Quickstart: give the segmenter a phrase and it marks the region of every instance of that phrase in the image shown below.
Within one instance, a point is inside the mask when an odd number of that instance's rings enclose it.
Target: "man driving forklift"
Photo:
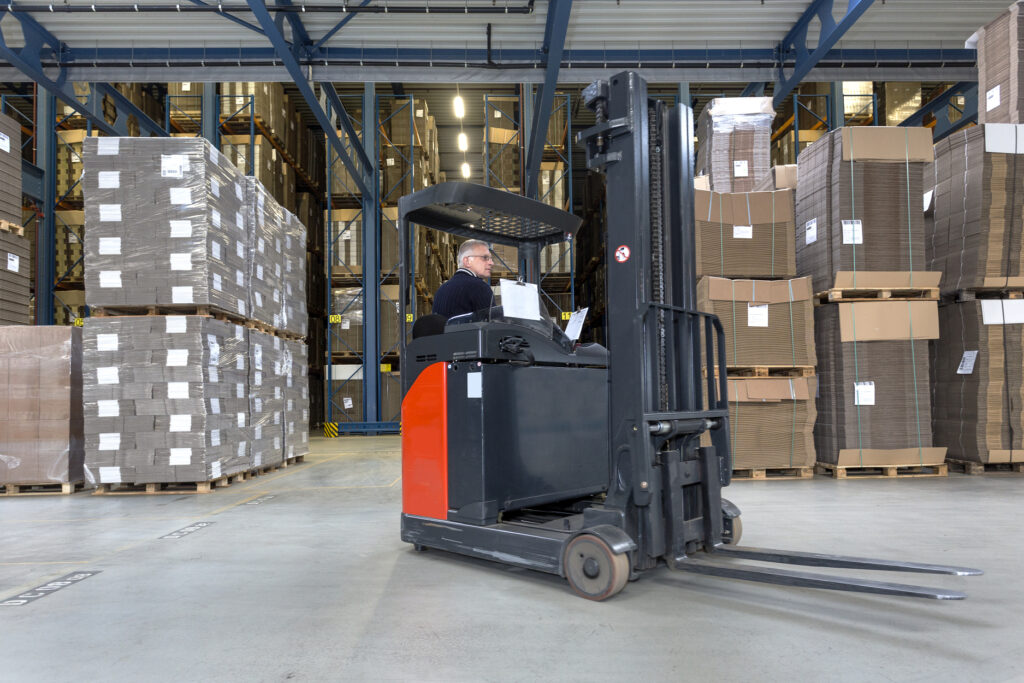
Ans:
[[[460,246],[457,257],[459,267],[450,279],[440,286],[435,295],[432,308],[433,313],[447,318],[488,308],[493,305],[494,297],[490,285],[490,278],[493,265],[493,259],[487,243],[476,239],[469,239]]]

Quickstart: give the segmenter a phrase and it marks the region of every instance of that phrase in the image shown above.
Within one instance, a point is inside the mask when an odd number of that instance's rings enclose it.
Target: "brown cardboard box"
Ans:
[[[694,198],[695,214],[697,276],[712,275],[723,277],[790,278],[796,276],[796,266],[794,244],[794,198],[792,190],[784,190],[771,192],[721,193],[695,190]]]
[[[779,281],[757,280],[732,280],[714,277],[704,277],[698,282],[697,303],[699,310],[717,314],[725,330],[726,361],[729,366],[816,366],[816,357],[813,324],[813,304],[809,277]]]
[[[797,188],[797,164],[773,166],[766,175],[761,178],[752,190],[754,191],[762,191],[781,190],[786,189],[795,191]]]

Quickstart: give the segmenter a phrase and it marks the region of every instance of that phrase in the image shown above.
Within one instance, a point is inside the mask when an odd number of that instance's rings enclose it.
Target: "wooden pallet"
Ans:
[[[959,472],[969,475],[976,475],[989,473],[1002,472],[1024,473],[1024,462],[1000,463],[981,463],[973,461],[966,461],[954,459],[947,459],[947,463],[952,471]]]
[[[191,315],[204,316],[238,324],[244,324],[246,319],[236,313],[225,311],[215,306],[205,305],[151,305],[147,306],[112,306],[92,307],[89,314],[94,317],[149,316],[180,315]]]
[[[948,477],[948,467],[945,463],[922,465],[886,465],[864,466],[844,466],[819,462],[816,465],[816,473],[828,475],[835,479],[902,478],[933,477]]]
[[[297,465],[305,462],[305,454],[284,459],[281,464],[281,467],[285,468],[291,466]]]
[[[790,480],[811,479],[814,475],[814,467],[767,467],[763,468],[733,468],[732,481],[761,480]]]
[[[6,484],[0,491],[0,496],[31,496],[54,495],[69,495],[84,489],[85,485],[81,480],[74,482],[51,482],[35,484]]]
[[[815,376],[816,370],[814,366],[783,366],[769,365],[733,366],[729,365],[727,369],[727,377],[731,378],[748,377],[806,377]],[[703,367],[703,376],[707,378],[707,367]],[[717,377],[717,365],[714,371]]]
[[[243,471],[208,481],[200,482],[178,482],[134,484],[130,483],[120,484],[99,484],[92,495],[178,495],[211,493],[214,489],[227,487],[234,483],[244,482],[250,478],[250,471]]]
[[[902,300],[939,301],[939,287],[901,287],[899,288],[833,288],[820,292],[815,295],[816,304],[872,300]]]
[[[0,219],[0,230],[12,233],[23,238],[25,234],[24,227],[6,220]]]
[[[961,302],[966,302],[985,299],[1020,299],[1024,298],[1024,290],[1019,288],[1005,287],[981,287],[971,289],[959,290],[945,297],[950,301]]]

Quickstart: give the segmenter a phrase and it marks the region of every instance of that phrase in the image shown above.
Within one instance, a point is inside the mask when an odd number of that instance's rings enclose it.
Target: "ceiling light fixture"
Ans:
[[[468,136],[463,132],[459,132],[457,139],[458,149],[463,152],[468,151]]]
[[[463,178],[468,179],[471,177],[471,170],[469,164],[465,161],[461,166],[461,171]]]

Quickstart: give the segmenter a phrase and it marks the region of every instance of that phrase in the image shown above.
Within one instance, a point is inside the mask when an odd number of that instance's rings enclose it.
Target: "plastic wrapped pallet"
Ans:
[[[1022,30],[1021,2],[1015,2],[998,17],[975,33],[967,42],[967,47],[977,49],[978,67],[978,123],[1024,123],[1024,103],[1021,85],[1024,74],[1020,57]]]
[[[306,262],[306,228],[293,213],[285,211],[283,250],[284,267],[283,272],[283,330],[305,337],[308,333]]]
[[[31,254],[29,242],[19,234],[7,228],[0,228],[0,325],[27,325],[31,323],[31,280],[30,276]]]
[[[931,344],[934,400],[933,423],[935,443],[948,447],[949,458],[985,463],[1024,462],[1024,328],[1024,299],[987,299],[950,304],[939,308],[940,340]]]
[[[115,307],[158,305],[208,305],[243,316],[248,314],[248,239],[244,211],[246,197],[244,177],[209,142],[198,138],[88,138],[85,143],[85,220],[86,224],[85,273],[86,300],[90,306]]]
[[[251,258],[249,270],[251,286],[251,318],[278,329],[283,329],[284,319],[284,271],[285,265],[283,252],[286,224],[285,211],[260,182],[253,177],[246,177],[247,225],[251,243]]]
[[[326,400],[330,410],[332,420],[338,422],[364,422],[363,399],[363,366],[358,364],[331,364]]]
[[[768,173],[770,165],[771,128],[775,115],[771,97],[740,97],[736,98],[715,98],[704,107],[698,119],[697,130],[698,144],[695,174],[709,176],[711,190],[718,192],[747,192],[753,190],[757,182]]]
[[[285,340],[283,345],[285,360],[285,383],[284,434],[285,458],[293,458],[309,454],[310,401],[307,348],[304,343]]]
[[[82,359],[82,337],[80,328],[56,326],[0,326],[0,417],[0,484],[28,485],[77,482],[83,480]]]
[[[284,426],[286,367],[284,347],[285,341],[278,337],[265,334],[256,330],[249,330],[248,358],[249,368],[248,400],[249,416],[248,434],[251,441],[253,468],[281,463],[284,457]]]
[[[96,484],[130,484],[210,481],[251,468],[247,428],[249,418],[246,386],[249,378],[247,330],[238,325],[204,316],[165,316],[91,317],[85,321],[83,346],[86,476]]]
[[[928,179],[926,190],[933,190],[932,228],[926,238],[929,269],[943,272],[941,287],[943,292],[980,288],[1007,287],[1024,287],[1024,143],[1024,125],[985,124],[959,131],[936,143],[933,176]]]
[[[723,277],[764,278],[791,278],[796,276],[796,266],[794,244],[794,196],[791,190],[737,193],[720,193],[701,190],[694,190],[697,276],[712,275]]]

